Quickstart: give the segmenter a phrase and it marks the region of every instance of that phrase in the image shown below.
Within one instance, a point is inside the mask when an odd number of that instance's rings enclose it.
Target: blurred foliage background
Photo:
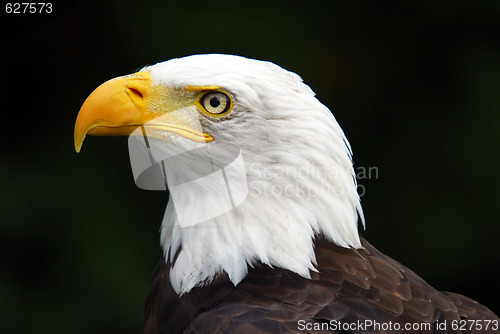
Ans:
[[[0,132],[0,333],[137,333],[140,328],[142,308],[154,266],[161,257],[158,232],[166,202],[166,192],[146,192],[135,187],[130,168],[126,138],[89,137],[79,155],[73,149],[73,125],[80,106],[93,89],[110,78],[132,72],[147,64],[196,53],[230,53],[271,61],[300,74],[335,115],[352,144],[356,167],[376,167],[379,173],[361,181],[367,229],[363,234],[378,248],[414,270],[436,288],[466,294],[500,313],[500,290],[498,282],[500,222],[498,207],[500,132],[500,1],[433,0],[380,2],[364,1],[172,1],[154,2],[144,1],[53,1],[53,14],[7,14],[1,7],[2,73],[0,99],[3,128]]]

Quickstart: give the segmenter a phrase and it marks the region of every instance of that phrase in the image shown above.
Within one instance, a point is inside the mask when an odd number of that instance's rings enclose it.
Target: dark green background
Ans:
[[[372,1],[178,1],[148,2],[54,1],[53,15],[6,15],[1,7],[1,102],[0,160],[0,333],[137,333],[140,327],[142,307],[153,269],[161,254],[158,232],[166,200],[166,192],[147,192],[135,187],[129,163],[126,138],[88,138],[80,155],[73,152],[73,125],[80,106],[94,87],[115,76],[131,73],[144,65],[186,55],[211,52],[228,53],[269,60],[301,75],[338,119],[352,145],[356,167],[378,167],[378,179],[360,180],[367,192],[362,199],[367,222],[366,238],[382,251],[410,267],[436,288],[464,293],[500,313],[499,260],[500,215],[498,209],[500,130],[500,2],[435,0],[386,2]]]

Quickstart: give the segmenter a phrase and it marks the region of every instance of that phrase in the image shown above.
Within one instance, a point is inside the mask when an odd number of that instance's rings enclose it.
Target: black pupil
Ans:
[[[220,105],[220,101],[219,98],[214,96],[210,99],[210,103],[211,107],[216,108]]]

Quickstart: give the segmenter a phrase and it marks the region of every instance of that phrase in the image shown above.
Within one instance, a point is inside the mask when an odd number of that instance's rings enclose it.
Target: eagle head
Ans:
[[[188,293],[193,287],[209,283],[224,271],[236,286],[245,276],[249,267],[263,264],[288,269],[308,279],[315,266],[314,239],[318,234],[343,247],[361,248],[357,227],[358,219],[364,223],[348,141],[329,109],[316,99],[313,92],[297,75],[269,62],[229,55],[209,54],[174,59],[142,68],[139,72],[110,80],[96,89],[83,104],[75,125],[75,148],[79,152],[86,135],[130,135],[129,143],[140,142],[161,156],[153,162],[162,167],[171,194],[161,228],[161,244],[170,267],[170,282],[178,294]],[[130,144],[132,166],[145,166],[148,155]],[[155,179],[160,189],[165,179]]]

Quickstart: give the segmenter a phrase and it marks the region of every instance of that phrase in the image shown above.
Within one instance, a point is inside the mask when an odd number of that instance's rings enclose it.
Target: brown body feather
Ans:
[[[462,333],[451,324],[459,325],[468,320],[479,320],[478,324],[486,325],[485,320],[493,320],[488,329],[464,331],[470,333],[498,333],[493,324],[498,324],[499,318],[485,307],[466,297],[456,294],[437,291],[406,267],[381,253],[363,239],[363,249],[346,249],[319,238],[315,244],[318,273],[311,273],[312,279],[306,279],[290,271],[263,265],[250,269],[245,279],[235,287],[224,273],[207,286],[195,288],[187,294],[180,297],[173,291],[169,279],[169,265],[162,261],[156,268],[144,310],[143,334],[164,333],[305,333],[304,327],[307,322],[310,328],[323,329],[310,331],[316,333],[341,333],[352,332],[373,333],[396,332],[372,327],[361,327],[359,331],[336,331],[327,326],[332,320],[344,323],[362,323],[366,320],[376,321],[379,325],[392,323],[392,329],[397,328],[395,323],[404,324],[430,323],[430,331],[420,330],[414,332]],[[304,326],[299,327],[299,319]],[[469,329],[471,322],[465,327]]]

